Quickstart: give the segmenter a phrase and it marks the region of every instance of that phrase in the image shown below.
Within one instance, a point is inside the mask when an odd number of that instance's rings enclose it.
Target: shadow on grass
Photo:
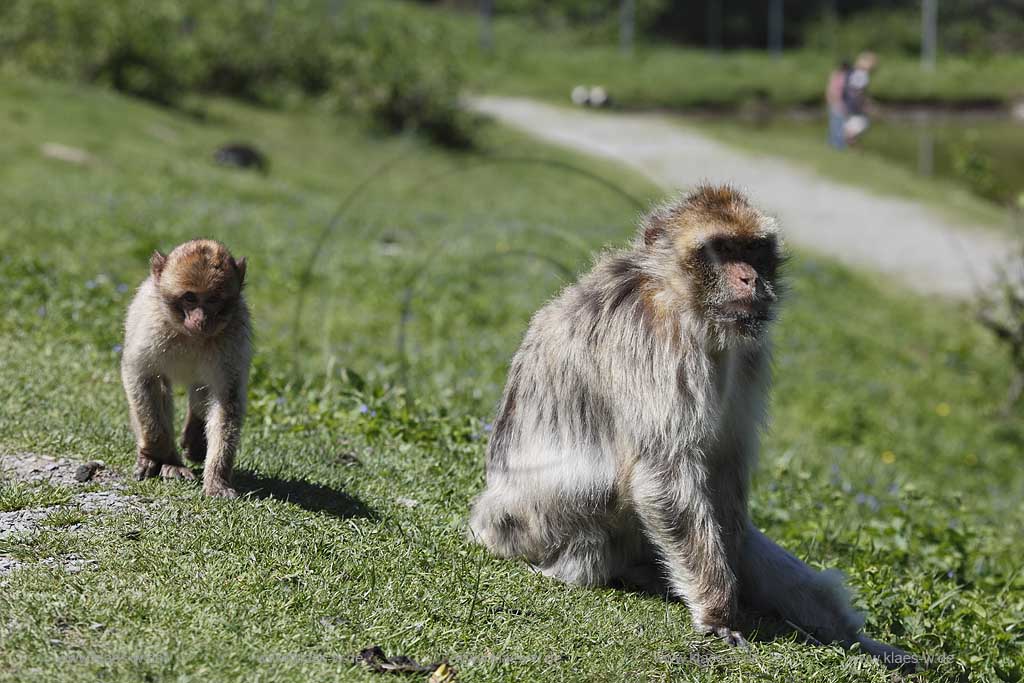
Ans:
[[[749,642],[765,643],[783,639],[795,638],[799,642],[809,645],[822,645],[816,639],[775,615],[758,611],[742,601],[734,626]],[[617,579],[609,586],[609,590],[625,592],[671,603],[681,603],[682,599],[672,596],[667,581],[656,571],[648,575],[642,583],[637,584]]]
[[[319,512],[340,518],[351,518],[355,517],[372,519],[376,517],[376,513],[359,499],[338,489],[299,480],[287,480],[270,477],[246,470],[235,470],[233,477],[233,484],[240,494],[262,499],[274,499],[291,503],[311,512]]]

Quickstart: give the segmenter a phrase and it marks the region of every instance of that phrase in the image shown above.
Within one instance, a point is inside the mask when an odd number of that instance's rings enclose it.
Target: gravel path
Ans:
[[[704,180],[733,183],[747,191],[757,203],[778,217],[788,242],[832,257],[844,263],[894,277],[917,291],[959,297],[970,297],[977,283],[989,283],[1013,250],[1011,241],[969,226],[957,225],[918,202],[874,195],[866,191],[817,176],[812,172],[775,158],[735,150],[657,115],[608,113],[554,106],[527,99],[483,96],[472,101],[474,108],[546,141],[623,162],[640,170],[663,188],[682,189]]]
[[[32,486],[55,486],[68,488],[70,495],[66,502],[4,511],[0,511],[0,541],[24,541],[51,529],[44,524],[52,514],[70,510],[101,514],[138,512],[145,513],[155,504],[150,500],[126,493],[121,475],[107,468],[99,461],[83,462],[31,453],[0,454],[0,486],[20,482]],[[73,553],[39,559],[38,564],[50,567],[61,568],[70,573],[74,573],[97,566],[97,561]],[[0,553],[0,591],[4,590],[6,578],[15,570],[34,564],[34,561],[17,559]],[[62,533],[88,534],[92,523],[88,517],[81,521],[60,528]],[[74,490],[87,485],[101,485],[103,490],[78,491]]]

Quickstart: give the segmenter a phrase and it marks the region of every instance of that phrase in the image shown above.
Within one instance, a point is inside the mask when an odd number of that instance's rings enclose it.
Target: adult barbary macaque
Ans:
[[[242,292],[246,270],[245,258],[236,260],[225,246],[215,241],[198,239],[177,246],[167,255],[155,251],[150,261],[151,274],[141,284],[128,310],[121,371],[137,446],[136,479],[152,477],[195,479],[190,469],[184,465],[173,438],[173,405],[172,382],[184,384],[188,390],[188,408],[181,445],[190,461],[204,462],[203,489],[205,495],[232,498],[238,494],[231,486],[232,467],[241,436],[251,355],[250,315]]]
[[[745,197],[730,187],[702,186],[680,201],[655,210],[645,218],[636,241],[626,249],[602,254],[591,271],[535,314],[523,341],[513,358],[488,447],[485,490],[474,502],[470,521],[471,535],[498,556],[524,559],[544,574],[572,584],[596,585],[620,582],[642,587],[662,585],[688,605],[696,628],[740,645],[745,641],[737,629],[739,604],[757,613],[774,613],[822,641],[860,646],[876,656],[905,654],[861,634],[862,618],[851,608],[838,573],[815,571],[768,539],[750,523],[747,503],[749,474],[757,456],[770,379],[769,332],[779,296],[778,268],[783,255],[775,221],[752,207]]]

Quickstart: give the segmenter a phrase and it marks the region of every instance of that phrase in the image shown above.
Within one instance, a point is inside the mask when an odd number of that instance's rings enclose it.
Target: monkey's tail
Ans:
[[[775,543],[754,527],[748,526],[740,556],[740,580],[742,601],[759,611],[777,614],[825,643],[836,642],[848,648],[858,642],[863,651],[879,659],[890,668],[912,669],[916,667],[916,659],[900,649],[872,640],[861,632],[864,619],[853,607],[841,573],[835,570],[816,571]]]

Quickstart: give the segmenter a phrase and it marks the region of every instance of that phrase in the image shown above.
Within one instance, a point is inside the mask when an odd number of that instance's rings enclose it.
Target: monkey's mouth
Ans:
[[[739,322],[754,321],[767,321],[771,318],[770,304],[764,301],[756,300],[733,300],[724,303],[718,307],[718,317],[723,321],[735,321]]]

